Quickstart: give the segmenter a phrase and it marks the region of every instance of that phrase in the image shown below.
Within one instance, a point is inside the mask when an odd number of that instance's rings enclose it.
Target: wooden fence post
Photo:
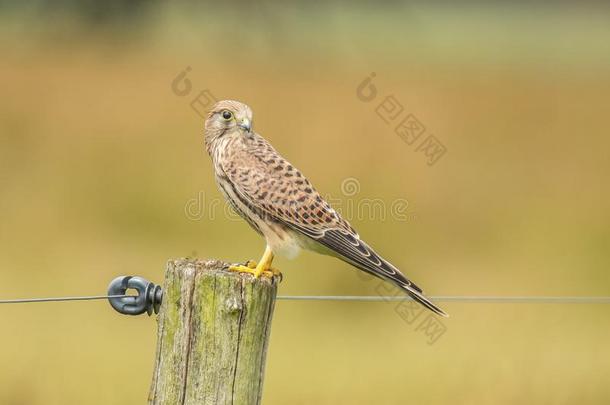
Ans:
[[[149,404],[159,405],[208,404],[259,404],[261,400],[265,361],[278,280],[262,277],[256,280],[250,274],[240,274],[228,271],[226,263],[214,260],[177,259],[169,261],[166,270],[162,304],[158,318],[158,338],[154,374],[149,396]]]

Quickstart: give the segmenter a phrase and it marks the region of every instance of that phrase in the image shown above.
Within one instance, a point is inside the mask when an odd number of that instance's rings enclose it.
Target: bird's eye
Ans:
[[[222,117],[226,120],[230,120],[233,116],[231,112],[227,110],[224,110],[222,113]]]

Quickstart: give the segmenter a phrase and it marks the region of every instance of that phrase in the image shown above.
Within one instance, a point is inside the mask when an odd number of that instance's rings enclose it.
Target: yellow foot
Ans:
[[[283,277],[281,272],[274,268],[265,269],[259,268],[258,264],[253,260],[249,260],[243,265],[233,265],[229,267],[230,271],[253,274],[256,279],[262,275],[266,277],[272,278],[276,276],[280,277],[280,282]]]
[[[280,282],[283,278],[283,274],[278,269],[271,267],[264,271],[263,270],[263,275],[270,276],[269,272],[270,274],[271,272],[271,276],[275,276],[280,278]],[[256,269],[257,265],[258,265],[256,261],[252,260],[248,260],[245,264],[245,266],[249,267],[251,269]]]

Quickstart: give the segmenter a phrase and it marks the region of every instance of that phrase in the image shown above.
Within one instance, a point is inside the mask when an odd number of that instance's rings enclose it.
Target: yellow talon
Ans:
[[[283,277],[280,271],[270,266],[274,256],[268,245],[259,263],[252,260],[247,261],[244,265],[234,265],[229,267],[229,270],[239,272],[253,274],[256,279],[262,275],[272,278],[275,276]]]
[[[256,268],[249,267],[248,265],[233,265],[229,267],[230,272],[231,271],[235,271],[236,272],[253,274],[255,277],[259,277],[261,275],[257,272]]]
[[[272,267],[267,268],[269,269],[263,271],[262,273],[263,275],[267,275],[276,276],[282,278],[283,276],[280,270],[276,268]],[[256,269],[257,265],[258,265],[256,261],[252,260],[249,260],[243,265],[251,269]],[[249,271],[243,271],[241,272],[246,272],[255,274]],[[238,266],[231,266],[234,267],[240,267]],[[239,270],[235,270],[233,271],[237,271]]]
[[[251,262],[249,262],[245,265],[235,265],[229,266],[229,270],[242,273],[248,273],[254,275],[255,279],[261,276],[272,278],[275,276],[283,277],[281,272],[277,269],[273,268],[266,270],[262,270],[260,271],[256,269],[256,265],[251,267]]]

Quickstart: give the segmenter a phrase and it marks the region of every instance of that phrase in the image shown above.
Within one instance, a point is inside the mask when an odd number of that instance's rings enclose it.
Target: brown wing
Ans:
[[[323,199],[310,182],[302,173],[281,156],[275,150],[268,142],[258,135],[254,135],[253,139],[248,141],[245,145],[235,145],[231,153],[231,158],[223,160],[222,168],[237,194],[243,198],[243,202],[263,215],[269,216],[298,229],[310,237],[320,237],[326,229],[341,229],[356,233],[349,224]]]

